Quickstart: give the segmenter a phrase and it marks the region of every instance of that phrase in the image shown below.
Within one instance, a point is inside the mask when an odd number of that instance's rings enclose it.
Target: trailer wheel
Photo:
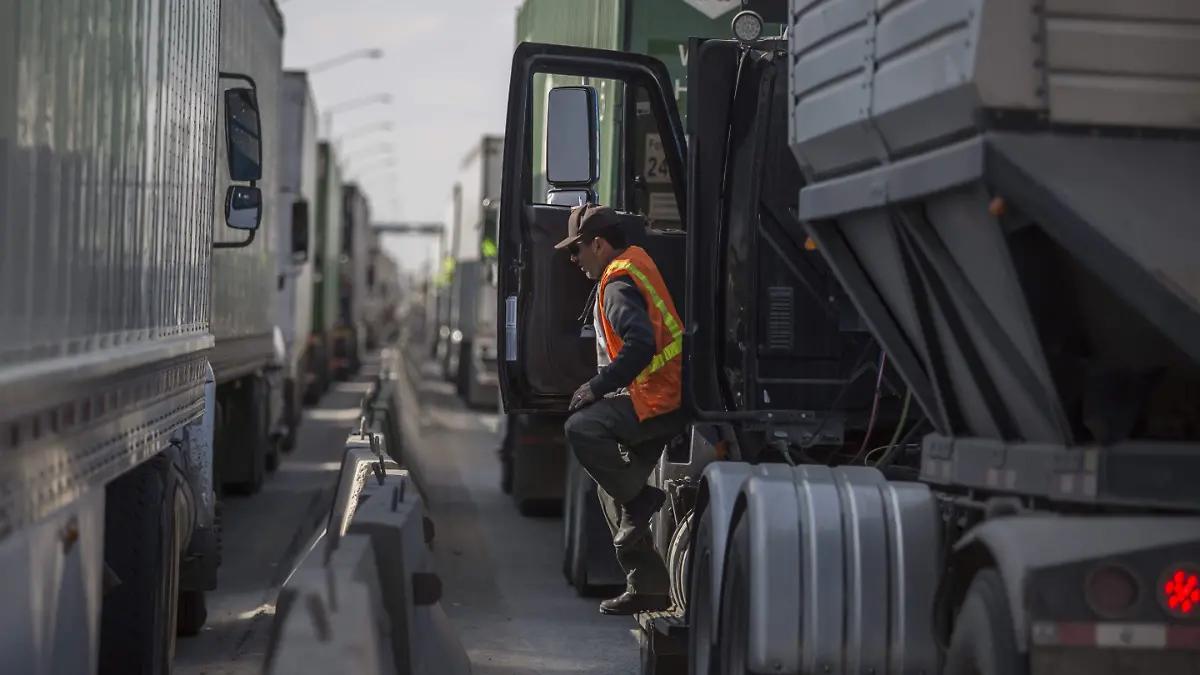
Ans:
[[[748,628],[750,609],[750,589],[749,566],[750,546],[749,517],[743,517],[738,520],[728,543],[721,590],[717,645],[720,645],[720,652],[714,660],[720,663],[719,672],[723,675],[748,673],[747,663],[748,653]]]
[[[1017,650],[1007,595],[999,573],[992,567],[975,574],[956,619],[949,648],[946,655],[945,675],[1024,675],[1026,667]]]
[[[183,508],[178,473],[167,456],[160,454],[131,470],[108,486],[105,519],[105,561],[121,582],[103,600],[98,674],[103,675],[169,675],[172,671],[177,627],[176,620],[180,555],[183,545],[177,526],[177,510]]]
[[[712,594],[713,555],[712,546],[712,509],[704,509],[699,518],[697,527],[692,539],[688,578],[690,590],[686,610],[689,625],[688,640],[689,672],[695,675],[713,675],[719,654],[717,645],[711,640],[715,606]]]
[[[267,424],[265,384],[255,376],[245,379],[245,384],[231,396],[233,400],[226,410],[228,424],[224,440],[226,444],[225,453],[236,472],[234,480],[224,482],[226,490],[232,494],[243,495],[254,495],[261,489],[265,479],[270,451]],[[249,452],[249,457],[236,455]]]
[[[183,637],[190,637],[198,635],[207,620],[206,596],[204,591],[195,590],[180,592],[178,600],[177,623],[177,635]]]
[[[569,497],[571,493],[572,478],[570,464],[568,464],[568,469],[564,474],[564,495],[569,496],[564,500],[563,513],[563,549],[562,572],[568,584],[573,584],[573,577],[574,555],[573,551],[574,541],[574,517],[575,501]]]

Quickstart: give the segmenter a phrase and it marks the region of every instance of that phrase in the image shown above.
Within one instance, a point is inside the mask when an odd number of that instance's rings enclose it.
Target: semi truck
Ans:
[[[494,375],[496,323],[494,286],[490,282],[488,274],[494,254],[494,234],[491,230],[490,205],[498,199],[500,179],[500,158],[504,140],[497,136],[484,136],[460,162],[459,177],[452,192],[452,212],[456,219],[450,222],[450,253],[453,257],[453,271],[449,286],[448,312],[446,318],[449,339],[446,350],[446,377],[454,383],[458,394],[470,408],[496,408],[498,392]]]
[[[666,66],[672,99],[684,120],[689,106],[688,68],[691,61],[690,36],[728,36],[729,20],[738,6],[736,2],[645,1],[635,0],[526,0],[517,17],[517,40],[613,50],[653,56]],[[508,428],[501,454],[502,487],[510,488],[518,507],[529,503],[540,507],[562,501],[564,516],[564,566],[573,585],[584,595],[603,593],[618,578],[611,550],[604,542],[609,537],[591,480],[566,449],[561,430],[564,419],[560,412],[548,411],[535,415],[508,414]],[[651,229],[665,231],[682,229],[661,136],[647,98],[629,98],[624,85],[610,78],[596,79],[599,177],[590,194],[598,203],[623,205],[628,211],[642,215]],[[528,154],[532,167],[531,192],[540,201],[548,200],[553,186],[545,179],[548,93],[555,87],[582,84],[584,79],[563,73],[546,71],[534,75],[529,123],[534,131]],[[592,358],[593,339],[557,336],[545,339],[570,339],[579,353],[571,359],[582,364]],[[679,266],[675,301],[682,302],[683,260],[672,261]],[[555,191],[557,203],[567,203],[578,196],[571,190]],[[582,371],[562,370],[563,379],[581,383]],[[577,322],[564,320],[561,330],[579,333]],[[572,312],[578,317],[587,293]],[[561,302],[573,303],[575,288]]]
[[[277,210],[279,240],[276,263],[276,315],[286,349],[284,376],[284,421],[287,431],[283,441],[283,450],[291,451],[302,419],[306,376],[310,368],[314,293],[314,268],[309,254],[314,227],[312,221],[318,186],[318,115],[307,73],[300,71],[286,71],[283,77],[280,116],[281,143],[280,188]]]
[[[342,174],[336,150],[328,141],[319,141],[318,147],[317,188],[315,207],[315,228],[311,255],[313,260],[312,327],[309,339],[309,361],[304,395],[306,404],[315,404],[327,390],[333,379],[334,339],[337,322],[340,285],[343,210],[342,199]]]
[[[219,554],[213,447],[217,386],[210,360],[217,342],[210,316],[215,263],[238,238],[214,237],[213,212],[224,213],[218,231],[237,230],[242,241],[255,235],[264,219],[264,162],[274,129],[260,111],[278,91],[266,92],[267,79],[223,69],[221,46],[229,28],[218,1],[151,0],[140,20],[124,22],[124,29],[80,33],[78,22],[51,20],[47,2],[17,0],[0,9],[0,39],[11,57],[0,61],[0,344],[0,567],[6,579],[0,626],[5,673],[170,674],[176,634],[196,632],[204,620],[203,593],[213,587]],[[121,16],[125,4],[97,1],[77,10],[93,18]]]
[[[263,200],[262,219],[270,224],[248,237],[225,230],[219,222],[213,255],[211,321],[216,342],[209,357],[217,381],[215,466],[219,487],[235,494],[253,494],[259,490],[269,470],[277,461],[281,440],[286,434],[283,421],[283,338],[276,321],[277,266],[276,198]],[[263,136],[261,146],[264,165],[278,168],[280,161],[278,126],[281,99],[283,22],[277,6],[269,0],[232,0],[220,4],[221,25],[220,60],[223,69],[246,73],[257,84],[261,117],[274,133]],[[265,195],[279,195],[279,176],[269,171],[260,185]],[[219,175],[214,193],[223,199],[229,182]],[[222,135],[218,133],[218,152],[226,152]]]
[[[374,351],[386,344],[391,344],[398,336],[398,313],[402,300],[402,282],[400,269],[396,261],[383,250],[380,237],[375,237],[369,255],[370,260],[368,270],[368,296],[364,316],[365,330],[365,346],[368,351]]]
[[[368,254],[374,234],[370,229],[370,206],[367,197],[356,183],[343,184],[341,192],[342,221],[339,262],[337,318],[334,330],[332,372],[335,380],[346,380],[359,370],[364,349],[365,328],[364,315],[368,290],[367,283]]]
[[[751,2],[731,22],[735,40],[691,40],[687,126],[672,112],[670,71],[659,59],[612,51],[523,43],[515,53],[509,104],[499,259],[533,263],[535,280],[555,269],[524,213],[551,213],[553,207],[529,205],[527,96],[536,72],[618,80],[645,90],[663,142],[675,200],[685,225],[684,398],[693,420],[688,441],[668,448],[653,480],[672,493],[652,535],[672,568],[675,611],[638,617],[645,672],[1181,673],[1194,671],[1200,544],[1195,479],[1199,304],[1191,256],[1200,233],[1189,225],[1194,197],[1181,175],[1200,175],[1197,116],[1194,12],[1190,4],[960,1],[940,4]],[[799,325],[836,308],[838,341],[867,330],[877,349],[873,398],[901,405],[891,429],[846,457],[813,452],[829,424],[814,429],[801,393],[779,389],[761,340],[803,339]],[[773,293],[755,327],[738,317],[738,272],[770,248],[793,279],[809,278],[814,302],[781,327]],[[528,310],[518,313],[518,358],[500,367],[506,408],[555,405],[521,380],[536,364],[520,341],[541,325]],[[576,126],[597,130],[599,86],[564,88]],[[738,395],[736,362],[757,357],[757,386]],[[820,260],[833,278],[829,286],[814,285],[804,265]],[[587,138],[574,141],[581,167],[593,159]],[[516,305],[533,309],[535,289],[521,288]],[[772,20],[787,28],[780,36],[763,31]]]

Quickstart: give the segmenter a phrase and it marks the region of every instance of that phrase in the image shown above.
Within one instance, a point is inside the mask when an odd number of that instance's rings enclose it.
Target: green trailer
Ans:
[[[516,42],[538,42],[634,52],[654,56],[668,65],[681,115],[686,112],[688,46],[690,36],[728,38],[731,20],[740,6],[740,0],[525,0],[517,15]],[[617,170],[624,164],[616,160],[623,152],[636,158],[629,166],[638,167],[645,183],[644,194],[637,196],[639,209],[657,229],[678,229],[680,224],[656,128],[642,121],[650,117],[635,101],[627,104],[613,80],[600,80],[587,83],[597,87],[600,97],[601,178],[597,190],[600,203],[616,203]],[[551,87],[584,83],[578,78],[542,75],[535,80],[534,99],[543,103],[533,108],[533,129],[544,129],[545,100]],[[549,187],[544,178],[544,135],[534,133],[535,194],[545,195]],[[622,119],[633,119],[639,128],[625,147],[619,147],[617,128]]]
[[[305,390],[305,402],[314,404],[326,390],[332,380],[333,336],[338,317],[338,312],[342,225],[342,176],[335,148],[323,140],[318,147],[318,188],[316,197],[314,238],[312,247],[313,275],[313,293],[312,330],[310,336],[310,355]]]

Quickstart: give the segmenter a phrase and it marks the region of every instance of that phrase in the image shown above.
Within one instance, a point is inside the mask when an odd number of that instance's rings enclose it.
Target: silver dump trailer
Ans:
[[[276,227],[279,187],[277,172],[268,172],[259,186],[266,196],[261,216],[267,227],[260,228],[248,242],[243,234],[225,232],[217,222],[215,240],[224,247],[213,252],[211,326],[217,342],[210,357],[217,379],[217,419],[216,466],[219,486],[233,493],[252,494],[258,490],[277,459],[284,430],[282,423],[285,360],[283,332],[278,328],[275,309],[277,233]],[[280,166],[278,122],[281,98],[283,22],[273,0],[224,0],[221,5],[220,63],[222,70],[246,73],[257,83],[261,118],[276,132],[262,136],[263,166]],[[228,177],[219,172],[215,193],[223,196]],[[217,153],[225,153],[225,146],[218,142]]]
[[[170,673],[176,633],[195,633],[204,621],[203,591],[215,584],[217,527],[212,469],[214,377],[208,358],[214,343],[210,292],[214,215],[244,232],[258,227],[263,199],[259,189],[217,179],[231,174],[241,183],[261,179],[261,127],[252,83],[219,69],[220,3],[216,0],[151,0],[137,6],[105,0],[73,5],[67,17],[56,3],[16,0],[0,6],[0,163],[0,429],[0,572],[6,581],[0,603],[0,671],[17,674]],[[214,141],[226,126],[239,130],[228,154]]]
[[[886,496],[907,488],[909,503],[888,499],[873,509],[889,523],[861,543],[898,552],[939,544],[937,558],[903,554],[878,570],[906,591],[878,607],[892,635],[904,625],[900,617],[933,618],[869,660],[933,668],[941,655],[945,673],[1192,673],[1196,666],[1200,530],[1200,246],[1195,183],[1200,165],[1200,5],[1190,1],[968,0],[897,8],[793,0],[790,4],[791,147],[805,175],[798,215],[921,405],[932,429],[915,453],[921,484],[880,486]],[[904,519],[935,512],[942,517],[905,531]],[[846,579],[846,586],[873,583],[864,571]],[[849,46],[835,52],[821,46],[836,39]]]

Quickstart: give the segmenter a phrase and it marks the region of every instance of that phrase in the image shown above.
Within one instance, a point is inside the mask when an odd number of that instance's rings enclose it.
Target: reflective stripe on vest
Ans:
[[[682,330],[662,299],[657,290],[640,270],[630,260],[615,260],[609,267],[613,270],[624,270],[635,276],[649,295],[654,306],[659,310],[664,324],[672,337],[672,341],[663,348],[661,352],[655,355],[651,362],[637,377],[635,381],[640,383],[646,381],[650,375],[664,367],[672,359],[682,354]]]

